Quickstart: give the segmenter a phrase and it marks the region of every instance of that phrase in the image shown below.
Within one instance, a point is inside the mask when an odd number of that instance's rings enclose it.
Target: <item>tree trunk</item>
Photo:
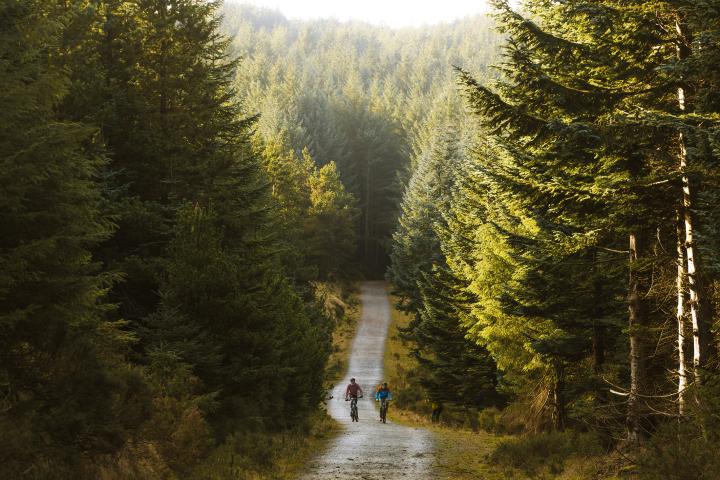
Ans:
[[[597,249],[593,249],[592,254],[592,270],[593,300],[594,304],[593,309],[593,331],[592,338],[593,360],[593,371],[597,376],[601,373],[605,360],[605,325],[599,319],[603,314],[602,304],[603,300],[603,285],[597,275],[597,268],[596,264],[597,258]]]
[[[554,362],[554,370],[553,399],[553,411],[552,415],[553,419],[553,426],[556,431],[564,431],[566,413],[565,408],[564,391],[565,385],[564,370],[564,366],[560,360]]]
[[[702,383],[701,369],[707,363],[708,334],[707,321],[703,315],[701,299],[701,287],[697,267],[697,253],[694,243],[694,232],[692,216],[692,205],[690,184],[687,172],[687,154],[683,134],[679,133],[680,149],[680,167],[682,179],[683,202],[684,238],[684,245],[687,267],[687,279],[689,299],[689,307],[693,333],[693,368],[695,376],[695,380],[698,384]]]
[[[702,369],[707,363],[710,333],[708,321],[703,310],[702,286],[698,272],[697,251],[694,244],[694,231],[692,195],[690,180],[688,174],[688,159],[685,135],[681,130],[678,134],[679,152],[679,168],[681,176],[682,190],[682,215],[684,223],[684,245],[687,267],[687,279],[689,299],[688,303],[693,333],[693,367],[696,383],[702,384]],[[678,35],[677,56],[679,60],[687,59],[692,53],[690,47],[691,37],[685,26],[682,18],[677,18],[676,23],[676,30]],[[685,113],[687,109],[686,102],[686,89],[681,84],[677,91],[678,105],[681,112]]]
[[[630,270],[628,296],[630,356],[630,390],[628,398],[627,424],[628,436],[628,442],[632,444],[638,444],[642,438],[640,394],[645,380],[643,339],[645,319],[645,312],[643,306],[643,302],[640,291],[640,276],[637,270],[637,263],[638,259],[636,235],[632,232],[629,236],[629,256]]]
[[[687,386],[687,373],[685,353],[685,336],[686,326],[685,303],[686,298],[685,291],[685,254],[683,246],[684,242],[683,223],[679,209],[676,214],[676,222],[677,240],[676,244],[677,256],[677,277],[676,281],[677,291],[677,305],[676,314],[678,334],[678,414],[683,417],[685,410],[685,390]]]
[[[371,200],[371,180],[370,175],[371,171],[370,164],[370,159],[366,157],[365,188],[365,206],[364,229],[363,235],[364,237],[364,249],[363,256],[367,267],[372,271],[374,266],[370,265],[372,258],[371,247],[370,230],[371,224],[370,220]]]

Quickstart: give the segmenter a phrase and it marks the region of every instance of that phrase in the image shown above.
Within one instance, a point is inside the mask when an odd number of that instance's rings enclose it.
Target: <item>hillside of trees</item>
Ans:
[[[720,207],[720,56],[720,4],[716,1],[525,1],[519,12],[502,0],[493,1],[499,26],[506,37],[497,81],[477,76],[473,65],[458,65],[458,85],[477,122],[469,128],[437,129],[436,140],[421,151],[404,195],[389,273],[405,309],[415,316],[405,334],[415,342],[423,386],[439,401],[471,407],[511,402],[499,422],[519,422],[524,431],[590,431],[598,435],[607,449],[619,448],[634,455],[643,478],[707,479],[720,477],[720,465],[708,455],[719,443],[718,308],[720,297],[718,226]],[[465,384],[481,390],[454,396]]]
[[[453,65],[463,65],[481,75],[491,75],[489,66],[496,61],[502,36],[492,29],[493,21],[485,16],[473,17],[450,24],[395,30],[357,22],[344,23],[331,20],[291,21],[275,11],[229,3],[224,6],[224,30],[233,37],[233,50],[244,59],[236,77],[236,87],[245,113],[262,113],[257,125],[258,136],[264,140],[281,138],[285,149],[300,154],[305,148],[319,166],[334,161],[347,188],[358,199],[359,215],[357,223],[358,250],[355,256],[365,275],[381,278],[387,266],[392,234],[395,228],[403,189],[418,153],[448,116],[463,114],[465,108],[455,84]]]

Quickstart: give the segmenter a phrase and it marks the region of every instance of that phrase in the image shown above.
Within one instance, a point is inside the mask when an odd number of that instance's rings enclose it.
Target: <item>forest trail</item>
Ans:
[[[361,287],[362,314],[351,352],[347,376],[332,391],[332,399],[328,401],[328,413],[343,425],[342,433],[330,444],[327,451],[317,457],[309,466],[302,480],[358,479],[371,480],[422,480],[432,478],[433,448],[431,433],[425,429],[406,427],[394,423],[388,418],[388,424],[380,423],[374,400],[374,388],[383,379],[383,357],[390,319],[391,308],[384,281],[364,282]],[[355,377],[366,395],[358,401],[359,423],[352,423],[349,414],[349,402],[344,402],[344,390],[351,377]],[[389,417],[393,416],[391,405]]]

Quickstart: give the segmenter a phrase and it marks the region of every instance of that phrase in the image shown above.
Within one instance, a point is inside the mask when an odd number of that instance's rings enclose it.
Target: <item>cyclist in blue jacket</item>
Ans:
[[[392,399],[392,395],[387,383],[386,382],[381,385],[377,390],[375,396],[375,400],[380,402],[381,406],[381,421],[383,421],[382,415],[384,410],[386,413],[387,407],[387,402]]]

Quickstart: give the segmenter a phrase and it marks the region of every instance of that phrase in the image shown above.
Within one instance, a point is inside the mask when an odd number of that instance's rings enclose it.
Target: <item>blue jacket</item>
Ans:
[[[390,399],[391,397],[391,393],[389,389],[385,389],[381,388],[382,389],[377,390],[375,397],[376,400],[385,399]]]

